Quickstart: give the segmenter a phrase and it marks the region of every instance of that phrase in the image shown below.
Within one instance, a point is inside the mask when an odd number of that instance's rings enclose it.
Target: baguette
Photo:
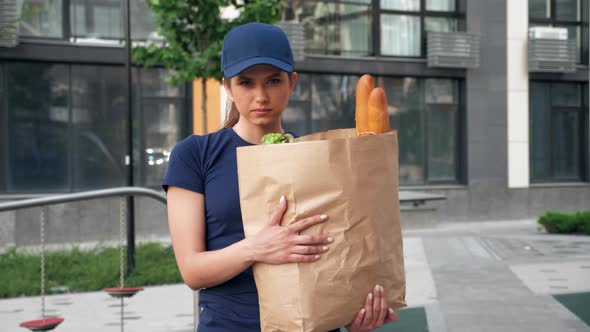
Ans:
[[[359,137],[361,134],[369,131],[368,122],[368,112],[369,114],[368,106],[369,96],[374,88],[374,80],[371,75],[365,74],[359,80],[357,84],[356,93],[356,101],[355,118],[357,134]]]
[[[382,88],[376,88],[371,91],[368,100],[368,106],[367,123],[368,131],[373,133],[378,134],[384,133],[390,131],[390,120],[388,112],[388,106],[386,97],[385,92]]]

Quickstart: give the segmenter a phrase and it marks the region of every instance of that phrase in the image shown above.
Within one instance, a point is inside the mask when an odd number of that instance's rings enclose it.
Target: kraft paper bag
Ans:
[[[387,303],[395,310],[405,306],[405,280],[398,194],[398,145],[396,132],[358,138],[355,129],[338,129],[297,138],[295,143],[242,147],[237,149],[239,189],[244,227],[246,238],[255,235],[268,223],[270,214],[278,207],[280,197],[284,194],[289,204],[283,220],[283,226],[316,214],[326,214],[330,216],[326,222],[308,229],[301,234],[328,234],[336,239],[317,262],[274,265],[258,263],[253,266],[256,285],[259,293],[261,327],[263,332],[275,331],[296,332],[323,332],[344,326],[351,322],[362,307],[367,296],[377,283],[385,287]]]

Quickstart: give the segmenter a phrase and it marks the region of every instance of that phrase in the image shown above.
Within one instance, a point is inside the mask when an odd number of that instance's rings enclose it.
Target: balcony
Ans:
[[[565,73],[576,72],[576,53],[577,51],[576,40],[568,39],[567,29],[563,28],[539,27],[534,27],[529,30],[528,55],[528,66],[529,72],[542,72]]]
[[[461,32],[428,32],[427,39],[427,55],[428,67],[453,68],[470,68],[468,69],[478,68],[480,63],[480,36],[476,34]]]

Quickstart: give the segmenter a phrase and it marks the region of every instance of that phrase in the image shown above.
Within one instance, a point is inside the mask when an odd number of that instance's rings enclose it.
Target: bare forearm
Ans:
[[[245,270],[254,263],[253,255],[248,245],[248,240],[243,240],[220,250],[197,252],[188,256],[182,264],[184,265],[182,276],[185,282],[189,287],[195,290],[197,289],[216,286],[229,280]]]

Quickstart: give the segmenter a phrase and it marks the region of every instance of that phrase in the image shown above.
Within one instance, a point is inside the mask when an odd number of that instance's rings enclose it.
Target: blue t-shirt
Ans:
[[[216,132],[202,136],[190,136],[177,144],[170,155],[167,173],[162,184],[165,190],[171,185],[203,194],[205,199],[206,247],[208,251],[222,249],[245,238],[241,216],[238,185],[236,151],[237,147],[253,145],[239,137],[232,128],[224,128]],[[199,290],[199,303],[201,310],[198,332],[220,332],[239,331],[248,332],[260,330],[258,297],[252,270],[248,269],[224,283],[213,287]]]
[[[190,136],[177,144],[171,152],[167,173],[163,181],[163,187],[165,191],[170,186],[175,186],[203,194],[205,200],[206,250],[216,250],[224,248],[245,238],[242,221],[239,196],[236,151],[237,147],[254,145],[242,139],[232,128],[224,128],[216,132],[201,136]],[[252,270],[249,268],[221,285],[200,290],[199,295],[200,314],[198,332],[249,332],[260,331],[258,296]]]

